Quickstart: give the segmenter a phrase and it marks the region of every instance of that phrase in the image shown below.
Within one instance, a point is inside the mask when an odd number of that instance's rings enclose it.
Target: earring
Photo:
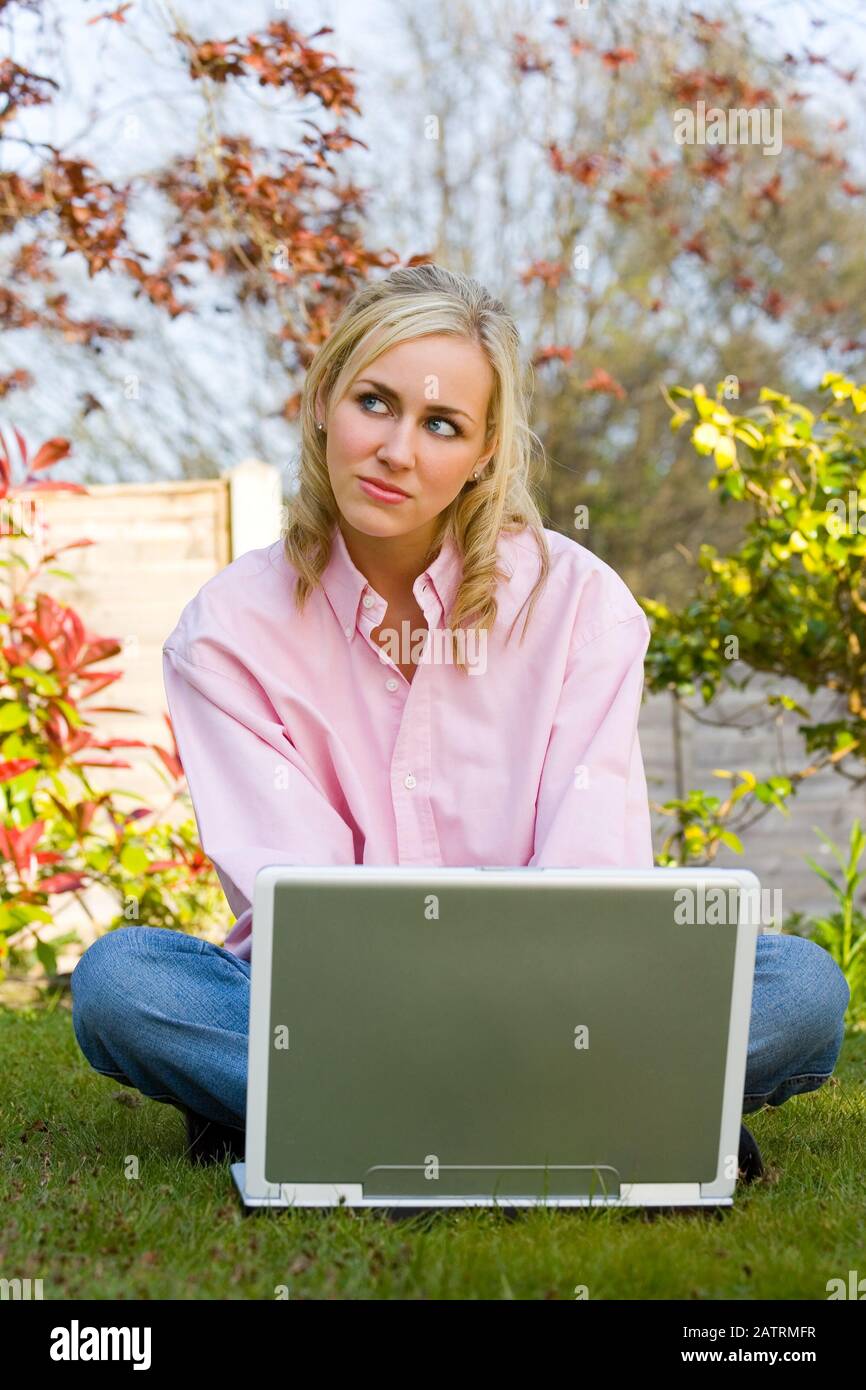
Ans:
[[[320,431],[324,429],[324,423],[322,422],[317,422],[317,427]]]
[[[473,477],[476,481],[477,480],[479,476],[479,472],[477,470],[473,473]]]

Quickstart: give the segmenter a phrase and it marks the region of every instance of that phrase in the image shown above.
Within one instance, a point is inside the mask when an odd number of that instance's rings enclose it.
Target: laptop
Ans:
[[[443,1208],[468,1206],[725,1206],[734,1199],[757,934],[782,924],[761,922],[761,888],[754,873],[737,869],[591,869],[267,866],[257,873],[254,893],[245,1160],[230,1167],[244,1206]]]

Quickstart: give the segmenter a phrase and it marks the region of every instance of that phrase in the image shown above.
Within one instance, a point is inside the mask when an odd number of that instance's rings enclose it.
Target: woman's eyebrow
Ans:
[[[400,399],[399,394],[383,383],[375,381],[369,378],[361,378],[356,381],[356,385],[365,382],[373,387],[384,396],[399,403]],[[474,418],[464,410],[435,402],[431,404],[431,409],[440,414],[463,415],[474,425]]]

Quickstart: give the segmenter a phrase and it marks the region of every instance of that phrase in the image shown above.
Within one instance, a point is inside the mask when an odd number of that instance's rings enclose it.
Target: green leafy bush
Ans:
[[[709,487],[719,492],[721,504],[744,509],[743,539],[730,555],[722,555],[710,544],[701,545],[697,562],[703,574],[693,598],[678,610],[648,598],[641,599],[653,630],[646,663],[647,690],[673,692],[679,700],[696,695],[708,706],[725,686],[742,691],[758,673],[800,683],[808,692],[831,691],[839,706],[838,718],[821,722],[788,694],[771,691],[762,697],[768,721],[784,710],[796,713],[810,764],[788,775],[759,780],[752,772],[717,770],[717,777],[742,780],[726,799],[698,790],[657,807],[675,823],[659,857],[662,863],[709,862],[723,843],[739,853],[744,832],[771,807],[786,811],[786,802],[804,779],[829,768],[842,772],[857,786],[866,781],[866,708],[866,388],[830,372],[820,383],[828,403],[818,414],[780,393],[764,387],[756,410],[739,416],[730,410],[723,381],[712,399],[701,384],[668,392],[674,430],[690,424],[692,447],[715,464]]]
[[[829,887],[839,907],[827,916],[809,917],[800,912],[793,913],[785,922],[785,929],[807,936],[828,951],[844,973],[851,991],[848,1015],[858,1029],[866,1029],[866,909],[866,904],[855,902],[857,891],[866,874],[858,867],[866,845],[866,837],[858,817],[854,822],[849,836],[849,851],[847,862],[840,849],[817,827],[812,827],[830,850],[839,866],[842,876],[840,882],[811,858],[806,858],[809,865]]]
[[[0,433],[0,493],[4,522],[0,534],[0,887],[0,978],[11,968],[24,971],[38,964],[49,974],[56,973],[58,949],[80,939],[76,930],[48,936],[73,898],[86,908],[84,892],[98,884],[116,905],[107,927],[135,922],[203,933],[227,913],[216,873],[200,848],[174,738],[169,749],[137,740],[100,736],[97,716],[113,707],[94,704],[94,698],[123,674],[119,669],[106,670],[103,663],[122,651],[118,640],[90,633],[75,610],[37,587],[43,573],[72,577],[52,564],[63,550],[92,543],[87,539],[46,551],[40,526],[31,524],[32,498],[47,490],[87,491],[81,485],[48,481],[38,476],[70,451],[66,440],[49,440],[29,462],[25,441],[15,430],[25,477],[13,485],[12,462],[5,440]],[[120,787],[96,790],[88,770],[96,766],[127,770],[132,764],[114,754],[121,749],[151,750],[160,757],[156,769],[169,794],[157,811],[141,803],[143,798]],[[183,819],[171,825],[169,816],[177,806]]]

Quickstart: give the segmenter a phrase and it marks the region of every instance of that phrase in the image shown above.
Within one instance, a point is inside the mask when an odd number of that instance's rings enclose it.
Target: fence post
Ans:
[[[675,797],[681,800],[685,798],[685,782],[683,762],[681,705],[676,691],[671,691],[672,738],[675,783]]]
[[[279,538],[282,519],[282,499],[279,469],[254,458],[247,458],[228,471],[230,508],[229,519],[231,560],[250,550],[270,545]]]

